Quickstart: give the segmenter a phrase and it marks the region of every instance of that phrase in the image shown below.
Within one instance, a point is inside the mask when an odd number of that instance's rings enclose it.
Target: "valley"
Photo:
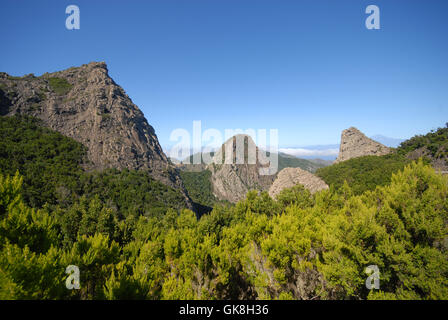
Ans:
[[[37,77],[31,75],[16,77],[0,72],[0,299],[402,299],[448,299],[448,206],[448,178],[441,173],[448,170],[448,127],[440,128],[404,141],[396,148],[387,147],[352,127],[342,131],[339,154],[336,162],[302,159],[282,153],[270,154],[260,149],[249,135],[233,136],[211,155],[214,160],[226,158],[226,152],[235,151],[237,138],[244,141],[243,163],[236,161],[235,152],[230,155],[231,162],[188,164],[169,159],[160,146],[156,131],[120,86],[109,77],[106,63],[94,62]],[[380,290],[368,291],[364,285],[364,269],[367,263],[376,263],[384,276]],[[81,271],[81,289],[67,290],[63,280],[66,265],[78,265]],[[261,174],[273,156],[278,159],[277,170],[271,174]],[[254,161],[249,162],[249,150],[256,150]]]

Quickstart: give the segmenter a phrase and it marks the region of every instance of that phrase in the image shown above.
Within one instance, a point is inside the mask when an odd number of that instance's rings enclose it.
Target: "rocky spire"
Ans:
[[[251,137],[247,135],[236,135],[226,141],[218,152],[214,156],[215,163],[210,164],[207,168],[212,172],[211,180],[214,194],[218,199],[227,200],[233,203],[245,198],[247,191],[254,189],[267,191],[275,178],[275,175],[260,175],[260,168],[265,167],[269,167],[269,163],[263,152],[259,154],[258,149]],[[231,151],[230,155],[225,153]]]
[[[387,154],[391,152],[391,149],[367,137],[360,131],[354,127],[349,127],[351,128],[342,131],[341,137],[340,150],[337,158],[335,163],[347,160],[358,157],[370,155],[374,155],[379,156]]]

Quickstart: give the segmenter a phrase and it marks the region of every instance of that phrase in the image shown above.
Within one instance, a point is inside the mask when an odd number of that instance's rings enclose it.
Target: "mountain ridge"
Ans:
[[[38,77],[31,74],[21,77],[13,77],[4,72],[0,74],[0,114],[5,116],[22,115],[32,116],[41,120],[45,126],[86,145],[88,162],[85,166],[85,170],[102,170],[110,168],[143,170],[148,170],[153,177],[165,184],[181,190],[190,208],[191,202],[186,192],[178,172],[165,155],[160,145],[154,129],[148,122],[140,109],[132,101],[123,89],[109,76],[106,62],[92,62],[84,65],[50,73],[46,73]]]

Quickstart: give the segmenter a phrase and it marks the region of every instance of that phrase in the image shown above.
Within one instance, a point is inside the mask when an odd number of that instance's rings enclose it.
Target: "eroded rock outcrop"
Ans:
[[[5,73],[0,73],[0,114],[8,116],[22,114],[36,117],[42,120],[44,125],[80,142],[88,148],[88,162],[85,169],[101,170],[107,168],[147,169],[154,178],[172,187],[181,189],[188,201],[180,176],[163,152],[153,128],[147,121],[140,109],[135,105],[120,86],[116,84],[108,74],[107,65],[103,62],[93,62],[81,66],[36,77],[32,74],[22,77],[13,77]]]
[[[329,188],[327,184],[320,178],[309,172],[298,168],[285,168],[278,173],[277,177],[269,189],[269,195],[274,199],[284,188],[290,188],[299,184],[303,185],[304,187],[312,193]]]
[[[379,156],[389,154],[391,151],[391,149],[369,138],[356,128],[352,127],[342,131],[341,137],[340,150],[337,158],[335,162],[336,163],[358,157],[370,155],[374,155]]]
[[[263,191],[267,191],[275,178],[275,174],[268,175],[260,174],[260,170],[269,168],[269,159],[264,156],[264,152],[260,152],[251,137],[247,135],[236,135],[225,142],[220,150],[214,156],[214,162],[206,167],[212,172],[211,180],[214,194],[219,200],[227,200],[234,203],[242,199],[246,196],[246,192],[253,189]],[[244,149],[237,151],[237,147],[241,141],[244,141]],[[241,156],[242,161],[238,161],[238,156],[239,152],[244,152]],[[226,155],[229,157],[226,162]]]

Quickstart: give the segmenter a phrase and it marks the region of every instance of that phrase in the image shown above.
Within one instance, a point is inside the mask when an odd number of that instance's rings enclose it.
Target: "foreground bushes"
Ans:
[[[327,190],[312,195],[299,186],[283,191],[275,202],[265,193],[249,192],[244,200],[231,207],[215,207],[211,213],[197,220],[193,212],[184,209],[180,214],[170,208],[163,217],[149,216],[130,217],[122,222],[110,215],[106,205],[97,199],[80,207],[81,219],[91,223],[80,223],[76,230],[71,230],[64,222],[64,215],[47,209],[35,210],[24,205],[20,195],[21,177],[0,178],[0,299],[221,299],[448,299],[448,183],[446,178],[435,173],[431,167],[419,162],[411,164],[392,176],[390,184],[357,195],[346,183],[337,192]],[[70,264],[80,267],[81,290],[66,290],[64,269]],[[380,290],[367,290],[365,267],[376,264],[380,271]]]

